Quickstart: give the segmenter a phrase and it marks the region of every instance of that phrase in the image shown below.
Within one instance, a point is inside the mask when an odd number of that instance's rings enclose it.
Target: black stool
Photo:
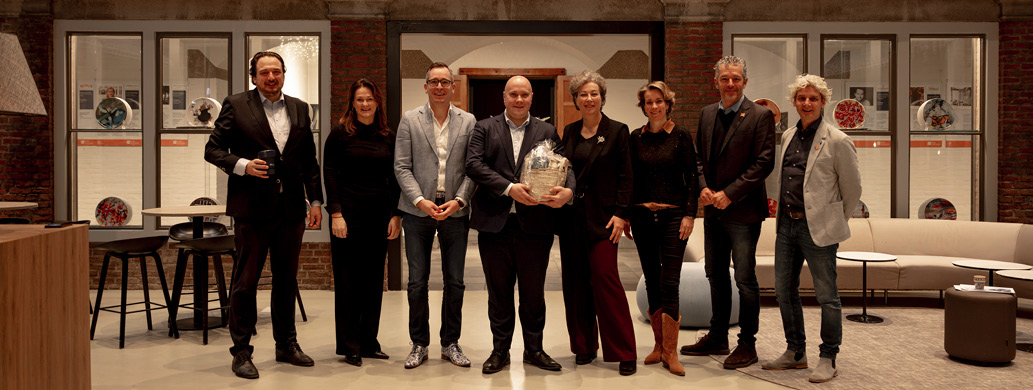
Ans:
[[[228,255],[236,262],[236,255],[233,235],[219,236],[185,240],[177,244],[180,251],[177,259],[172,300],[171,321],[175,322],[180,307],[191,309],[198,315],[202,316],[203,345],[208,343],[209,311],[218,309],[224,321],[228,320],[229,301],[221,256]],[[205,308],[199,307],[194,303],[180,304],[187,264],[191,256],[202,256],[207,260],[212,257],[212,267],[215,275],[218,297],[207,302],[219,301],[219,306]],[[194,280],[192,289],[207,288],[207,281]]]
[[[31,222],[29,219],[16,217],[0,217],[0,225],[19,224],[30,224]]]
[[[98,316],[100,311],[118,312],[121,316],[120,325],[119,348],[124,348],[125,324],[126,314],[138,313],[142,311],[146,312],[148,330],[152,330],[151,310],[164,308],[169,309],[170,319],[173,315],[168,290],[162,264],[157,250],[164,246],[168,240],[168,236],[157,236],[113,241],[101,244],[97,248],[106,251],[102,267],[90,332],[90,340],[94,339]],[[111,257],[118,257],[122,262],[121,304],[103,307],[101,305],[109,263]],[[128,264],[131,258],[139,258],[144,296],[144,301],[127,304]],[[165,300],[165,305],[150,302],[145,259],[148,255],[154,259]],[[126,312],[127,306],[144,304],[145,309]],[[170,322],[170,332],[178,338],[178,331],[174,322]],[[120,307],[118,311],[114,310],[115,307]]]

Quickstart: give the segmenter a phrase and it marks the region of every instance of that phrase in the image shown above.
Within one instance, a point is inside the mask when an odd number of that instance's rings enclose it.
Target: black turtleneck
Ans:
[[[396,209],[400,191],[393,170],[393,157],[395,138],[394,131],[384,136],[375,126],[355,122],[356,128],[353,134],[348,135],[342,124],[334,125],[325,144],[324,153],[324,177],[327,194],[327,211],[331,213],[340,212],[347,214],[355,212],[366,212],[362,208],[377,207],[388,207]],[[397,216],[397,209],[391,213]]]

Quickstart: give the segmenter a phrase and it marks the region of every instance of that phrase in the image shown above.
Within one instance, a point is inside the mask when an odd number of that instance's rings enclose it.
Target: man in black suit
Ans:
[[[471,228],[479,230],[478,245],[489,295],[488,310],[493,339],[493,351],[482,367],[482,372],[488,374],[500,371],[510,362],[509,350],[515,325],[514,284],[519,279],[519,311],[524,343],[523,362],[557,372],[562,367],[543,351],[542,340],[545,318],[544,281],[554,234],[551,210],[541,205],[557,208],[567,203],[573,195],[574,173],[569,169],[565,187],[553,187],[540,203],[530,194],[528,185],[520,183],[519,177],[526,154],[540,141],[551,140],[557,147],[557,152],[562,154],[562,146],[555,127],[528,115],[533,95],[530,83],[524,76],[514,76],[507,82],[503,95],[506,109],[504,113],[478,122],[475,126],[469,142],[466,163],[466,173],[478,186],[472,200]]]
[[[725,56],[715,64],[715,85],[721,95],[721,101],[705,107],[701,112],[696,138],[697,157],[702,162],[700,204],[704,205],[705,269],[711,288],[712,317],[709,333],[696,343],[681,347],[681,353],[687,355],[729,354],[728,333],[732,302],[729,263],[733,263],[735,280],[740,300],[738,345],[724,362],[724,369],[744,368],[758,361],[755,346],[759,312],[759,288],[755,272],[756,250],[762,222],[769,214],[764,180],[774,168],[774,149],[775,125],[773,113],[745,98],[743,91],[747,83],[745,60],[734,56]]]
[[[281,56],[273,52],[258,52],[250,61],[250,76],[256,89],[226,97],[205,150],[205,159],[229,174],[227,214],[234,218],[235,242],[238,259],[232,275],[229,328],[233,342],[230,352],[234,355],[232,369],[237,376],[253,379],[260,375],[251,360],[253,349],[250,343],[257,317],[256,286],[269,253],[273,280],[271,307],[276,360],[302,366],[311,366],[315,363],[298,346],[294,321],[298,258],[307,215],[309,228],[319,228],[322,215],[320,209],[323,200],[318,163],[306,103],[282,93],[285,69]],[[277,150],[275,161],[266,161],[256,157],[261,150]],[[273,162],[275,167],[273,174],[268,171]],[[306,207],[306,197],[312,206]]]

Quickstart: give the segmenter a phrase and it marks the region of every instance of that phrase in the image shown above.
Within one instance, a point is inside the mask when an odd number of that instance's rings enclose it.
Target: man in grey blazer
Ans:
[[[476,120],[473,115],[450,104],[454,86],[451,69],[445,64],[438,62],[427,68],[425,88],[429,103],[404,113],[398,127],[396,140],[394,169],[401,191],[398,208],[404,212],[403,223],[409,278],[407,289],[409,305],[409,331],[413,347],[404,364],[406,368],[414,368],[426,361],[430,339],[428,291],[432,245],[437,231],[441,253],[444,282],[440,335],[442,348],[441,357],[458,366],[468,367],[471,363],[458,345],[461,329],[464,289],[464,273],[469,225],[469,210],[466,206],[474,190],[474,184],[465,174],[466,147]]]
[[[827,382],[838,374],[835,363],[842,337],[842,323],[841,304],[836,283],[836,255],[839,243],[850,237],[848,221],[861,195],[861,183],[855,146],[851,138],[821,117],[824,107],[831,97],[831,91],[822,77],[806,74],[797,77],[790,87],[790,97],[801,118],[796,127],[783,133],[781,146],[784,158],[779,166],[779,192],[780,196],[775,249],[776,296],[780,309],[788,350],[778,358],[761,366],[766,370],[807,369],[805,332],[799,289],[801,267],[805,258],[813,278],[816,298],[822,308],[819,363],[809,376],[810,382]]]

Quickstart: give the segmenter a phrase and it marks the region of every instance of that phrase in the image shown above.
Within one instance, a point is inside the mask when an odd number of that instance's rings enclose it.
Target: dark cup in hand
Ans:
[[[267,176],[273,177],[276,173],[276,166],[277,154],[278,154],[276,150],[263,150],[257,153],[257,158],[265,161],[268,166],[267,173],[266,171]]]

